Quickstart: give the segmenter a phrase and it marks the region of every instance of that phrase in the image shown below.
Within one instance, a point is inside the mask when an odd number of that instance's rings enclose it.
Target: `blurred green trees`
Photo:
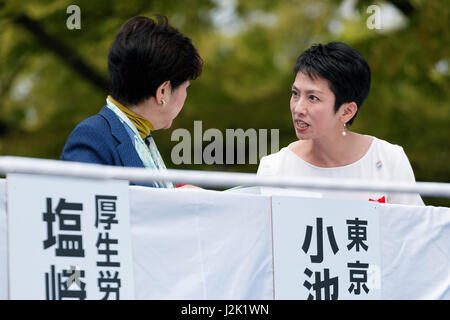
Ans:
[[[296,0],[277,1],[261,0],[117,1],[59,0],[53,1],[31,0],[24,2],[0,0],[0,135],[0,154],[58,159],[68,135],[78,122],[98,112],[105,103],[107,92],[107,52],[116,32],[126,20],[136,15],[165,14],[174,26],[192,39],[205,62],[202,76],[192,83],[184,109],[168,131],[155,133],[155,138],[168,168],[255,172],[258,165],[173,165],[170,159],[171,150],[177,142],[171,140],[171,132],[177,128],[185,128],[192,132],[194,120],[203,120],[203,129],[216,128],[225,133],[226,128],[280,129],[280,148],[295,140],[289,109],[290,87],[293,80],[292,67],[298,55],[314,43],[336,40],[346,42],[360,51],[370,64],[373,78],[371,92],[352,127],[354,131],[375,136],[403,146],[412,164],[418,181],[450,182],[450,72],[449,31],[450,11],[447,0],[428,1],[422,0],[376,2],[359,0],[350,1]],[[365,23],[371,14],[365,10],[372,4],[379,5],[383,13],[382,30],[370,30]],[[68,30],[66,8],[73,3],[81,8],[81,30]],[[425,199],[427,204],[450,206],[449,199]]]

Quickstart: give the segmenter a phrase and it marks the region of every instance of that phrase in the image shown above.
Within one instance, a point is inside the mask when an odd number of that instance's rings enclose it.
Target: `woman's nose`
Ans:
[[[306,103],[307,102],[302,99],[298,99],[295,103],[294,108],[295,113],[300,114],[305,114],[307,110]]]

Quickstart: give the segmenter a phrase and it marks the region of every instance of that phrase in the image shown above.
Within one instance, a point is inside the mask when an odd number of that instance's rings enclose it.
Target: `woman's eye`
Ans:
[[[295,91],[291,91],[293,96],[297,96],[297,92]]]
[[[315,96],[311,95],[310,98],[311,101],[319,101],[319,99]]]

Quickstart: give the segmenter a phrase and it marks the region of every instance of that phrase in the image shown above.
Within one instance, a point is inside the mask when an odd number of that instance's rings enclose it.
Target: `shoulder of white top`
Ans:
[[[372,137],[374,138],[373,144],[374,142],[375,146],[378,145],[384,149],[388,151],[403,152],[403,147],[399,145],[391,143],[385,140],[376,137]]]
[[[281,157],[288,152],[288,147],[283,147],[283,148],[279,150],[279,151],[265,156],[261,158],[261,160],[262,162],[264,158],[265,161],[269,161],[277,159]]]

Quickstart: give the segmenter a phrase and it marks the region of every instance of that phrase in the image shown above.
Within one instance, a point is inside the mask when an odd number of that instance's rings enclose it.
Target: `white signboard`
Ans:
[[[273,196],[272,204],[274,266],[274,291],[275,299],[298,299],[321,300],[348,299],[380,299],[381,295],[380,280],[380,251],[378,214],[379,204],[374,202],[352,201]]]
[[[50,300],[73,299],[134,299],[134,289],[130,228],[128,188],[128,181],[106,181],[18,174],[7,174],[8,219],[9,289],[9,299],[45,299]]]

